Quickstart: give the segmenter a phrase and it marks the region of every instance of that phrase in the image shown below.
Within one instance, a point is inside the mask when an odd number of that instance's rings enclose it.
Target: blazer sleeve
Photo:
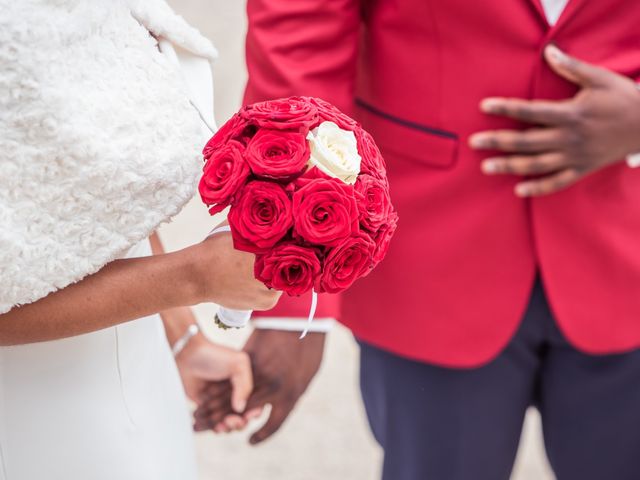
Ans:
[[[246,42],[246,57],[249,76],[244,98],[244,104],[294,95],[305,95],[319,97],[335,105],[347,114],[353,114],[353,107],[360,25],[360,0],[308,0],[302,1],[280,0],[247,0],[248,30]],[[273,310],[266,312],[255,312],[255,316],[306,319],[309,312],[311,297],[308,293],[300,297],[283,297]],[[319,295],[316,318],[339,318],[340,300],[339,295]]]
[[[248,0],[248,30],[246,42],[246,56],[249,77],[244,99],[245,103],[296,95],[316,96],[332,103],[348,114],[352,114],[360,23],[360,0],[308,0],[297,2],[289,0]]]

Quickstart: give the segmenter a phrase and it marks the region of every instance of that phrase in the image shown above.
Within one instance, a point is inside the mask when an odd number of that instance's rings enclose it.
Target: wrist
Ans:
[[[198,331],[197,333],[188,339],[178,353],[174,353],[176,362],[182,367],[193,368],[200,351],[209,344],[209,342],[201,331]],[[174,350],[176,345],[174,345]]]
[[[186,248],[178,252],[181,257],[181,296],[184,299],[182,305],[194,305],[208,301],[207,293],[210,288],[211,277],[210,268],[212,264],[207,257],[207,249],[203,248],[203,244],[199,244]]]

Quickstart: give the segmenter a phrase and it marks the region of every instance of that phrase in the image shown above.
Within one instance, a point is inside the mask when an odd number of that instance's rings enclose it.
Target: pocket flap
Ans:
[[[365,102],[357,99],[356,104],[358,108],[358,117],[364,127],[372,136],[383,152],[387,151],[404,158],[435,168],[452,168],[456,162],[459,139],[455,133],[446,131],[409,121],[384,112]]]

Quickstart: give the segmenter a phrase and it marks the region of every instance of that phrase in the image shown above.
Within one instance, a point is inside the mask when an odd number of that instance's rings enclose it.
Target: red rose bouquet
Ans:
[[[359,124],[332,105],[313,97],[291,97],[246,106],[221,127],[204,148],[205,166],[199,189],[203,201],[212,215],[230,206],[228,221],[235,248],[256,254],[255,277],[269,287],[296,296],[308,291],[336,293],[346,289],[357,279],[366,275],[384,258],[397,224],[397,215],[391,203],[384,161],[373,139]],[[221,310],[219,318],[222,322],[236,326],[228,311]]]

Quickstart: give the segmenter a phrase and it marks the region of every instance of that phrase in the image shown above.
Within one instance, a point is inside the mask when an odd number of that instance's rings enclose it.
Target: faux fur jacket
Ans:
[[[17,305],[30,303],[85,277],[121,255],[180,210],[192,196],[202,163],[200,153],[204,140],[200,116],[189,101],[179,70],[157,48],[152,33],[191,53],[212,59],[217,55],[212,45],[160,0],[0,0],[0,314]]]

